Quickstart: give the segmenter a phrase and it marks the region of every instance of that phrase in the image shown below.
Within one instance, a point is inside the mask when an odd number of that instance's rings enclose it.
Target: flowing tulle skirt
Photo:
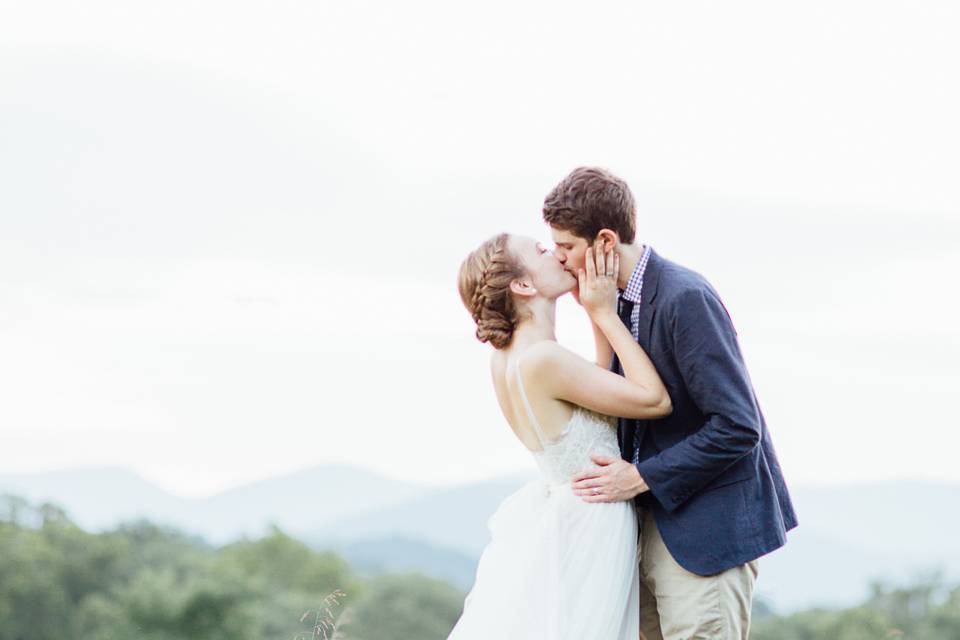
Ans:
[[[492,539],[481,555],[474,585],[465,601],[463,613],[448,640],[488,640],[495,638],[518,640],[637,640],[639,633],[639,578],[637,556],[637,522],[632,502],[587,503],[573,493],[568,483],[549,484],[538,478],[505,499],[488,522]]]

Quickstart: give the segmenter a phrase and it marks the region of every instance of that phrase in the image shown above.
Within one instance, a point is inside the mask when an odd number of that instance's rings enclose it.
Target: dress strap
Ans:
[[[522,377],[522,373],[520,370],[520,359],[518,357],[513,364],[513,366],[521,397],[529,419],[537,437],[542,450],[545,444],[545,438],[538,422],[533,412],[527,396],[525,390]]]

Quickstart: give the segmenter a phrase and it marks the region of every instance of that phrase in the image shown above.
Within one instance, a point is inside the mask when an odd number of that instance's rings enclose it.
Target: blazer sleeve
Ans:
[[[750,380],[737,342],[735,329],[723,304],[711,289],[704,287],[681,292],[666,311],[668,320],[672,323],[673,352],[679,370],[690,397],[705,418],[704,425],[680,442],[657,455],[637,464],[637,468],[653,494],[667,511],[674,511],[704,486],[754,449],[761,439],[761,420]]]

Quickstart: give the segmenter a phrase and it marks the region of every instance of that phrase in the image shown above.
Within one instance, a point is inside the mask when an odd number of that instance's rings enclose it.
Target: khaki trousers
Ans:
[[[663,542],[652,514],[648,511],[638,510],[641,530],[638,552],[640,556],[640,640],[748,640],[752,599],[759,565],[755,560],[713,576],[703,577],[687,571],[676,562]]]

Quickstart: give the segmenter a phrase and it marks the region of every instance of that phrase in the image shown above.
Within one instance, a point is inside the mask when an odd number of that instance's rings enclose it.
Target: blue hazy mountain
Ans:
[[[246,535],[257,535],[272,523],[294,534],[316,530],[336,520],[410,501],[429,492],[427,488],[390,479],[349,466],[326,465],[243,485],[203,499],[186,499],[166,492],[130,471],[117,468],[78,469],[43,473],[0,475],[0,493],[11,493],[35,502],[49,501],[65,508],[70,517],[82,527],[94,531],[106,529],[122,521],[144,518],[177,527],[215,543],[221,543]]]
[[[332,550],[347,560],[353,569],[360,575],[367,576],[385,573],[403,573],[418,572],[448,581],[466,592],[473,583],[478,559],[473,555],[423,542],[419,540],[395,536],[384,538],[318,545],[319,548]]]
[[[528,476],[513,476],[491,481],[438,490],[410,501],[380,510],[339,520],[309,535],[306,539],[316,545],[331,545],[351,541],[389,537],[399,537],[424,541],[437,546],[456,550],[473,557],[478,557],[489,538],[486,522],[502,500],[522,485]]]

